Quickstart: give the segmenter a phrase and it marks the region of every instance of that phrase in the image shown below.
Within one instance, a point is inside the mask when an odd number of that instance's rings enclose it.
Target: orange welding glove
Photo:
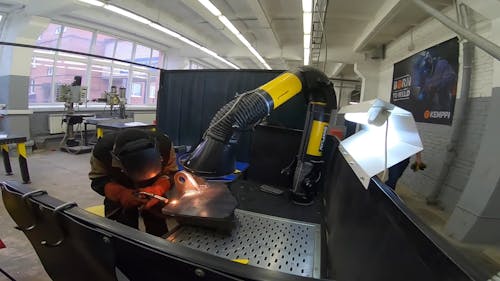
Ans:
[[[136,191],[137,190],[129,189],[117,183],[110,182],[105,185],[104,189],[106,198],[107,198],[113,201],[118,202],[125,208],[130,208],[137,207],[146,203],[147,201],[146,199],[142,199],[135,195]]]
[[[164,196],[164,195],[170,188],[170,181],[168,177],[166,176],[160,176],[151,186],[140,189],[140,191],[151,193],[157,195]],[[154,206],[161,201],[155,198],[151,198],[146,204],[143,209],[148,209]]]

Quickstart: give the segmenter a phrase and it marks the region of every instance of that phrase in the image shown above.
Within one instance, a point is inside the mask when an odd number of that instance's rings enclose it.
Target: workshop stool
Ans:
[[[87,208],[85,208],[85,210],[96,215],[103,217],[105,217],[104,207],[105,206],[101,204],[101,205],[92,206]]]

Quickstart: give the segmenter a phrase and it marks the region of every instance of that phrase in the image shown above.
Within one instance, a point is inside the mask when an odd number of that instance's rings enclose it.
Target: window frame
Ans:
[[[159,80],[160,72],[157,68],[164,69],[166,62],[166,51],[156,46],[121,36],[117,36],[111,33],[104,31],[54,21],[50,23],[60,25],[61,32],[59,32],[58,36],[56,49],[60,49],[62,36],[67,27],[88,31],[92,33],[90,48],[85,58],[75,60],[86,64],[86,70],[85,81],[89,96],[92,83],[92,65],[104,65],[110,67],[110,77],[107,87],[107,91],[110,91],[113,81],[113,74],[115,68],[127,69],[128,73],[127,80],[127,101],[132,108],[137,107],[151,108],[156,106],[157,94],[154,98],[150,96],[151,82],[151,77],[158,77],[155,84],[156,91],[159,87]],[[133,78],[133,74],[138,66],[133,64],[135,61],[137,45],[141,45],[150,49],[150,55],[147,64],[150,67],[140,67],[141,71],[147,74],[144,86],[145,91],[143,100],[141,104],[130,104],[132,94]],[[56,82],[55,79],[56,74],[55,66],[61,58],[60,53],[64,53],[63,49],[50,54],[37,53],[36,56],[52,59],[54,60],[54,65],[52,73],[50,97],[51,102],[45,103],[29,103],[29,107],[37,108],[50,107],[60,107],[63,103],[55,101]],[[94,50],[98,34],[105,35],[116,39],[114,46],[112,57],[107,57],[109,64],[104,62],[97,63],[93,60],[99,59],[94,56]],[[132,43],[132,51],[128,66],[123,66],[121,62],[115,60],[115,57],[119,41],[127,41]],[[154,50],[159,52],[159,60],[157,65],[152,66],[151,63]],[[83,106],[85,108],[92,108],[99,107],[100,104],[87,100]],[[151,99],[155,100],[152,104],[147,102]],[[74,60],[72,57],[70,60]]]

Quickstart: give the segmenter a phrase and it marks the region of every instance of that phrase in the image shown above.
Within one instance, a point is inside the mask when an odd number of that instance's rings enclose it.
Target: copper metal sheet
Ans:
[[[173,199],[162,209],[162,213],[167,216],[184,217],[192,218],[192,217],[212,219],[227,219],[233,216],[234,210],[237,206],[237,202],[225,184],[221,183],[207,183],[206,188],[202,188],[199,192],[194,192],[186,193],[177,199]]]

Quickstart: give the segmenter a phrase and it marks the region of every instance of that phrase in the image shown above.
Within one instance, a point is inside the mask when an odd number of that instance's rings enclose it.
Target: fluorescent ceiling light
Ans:
[[[181,35],[175,32],[160,25],[156,23],[150,23],[149,26],[169,35],[173,37],[177,38],[181,37]]]
[[[44,54],[48,54],[52,55],[56,53],[54,51],[44,50],[39,50],[37,49],[32,52]]]
[[[225,63],[236,69],[240,69],[239,67],[223,58],[219,56],[214,57]]]
[[[304,49],[304,65],[309,65],[310,49],[308,48],[306,49]]]
[[[313,2],[312,0],[302,0],[302,6],[303,12],[310,12],[308,13],[312,12]]]
[[[201,48],[201,46],[193,41],[187,38],[181,36],[180,38],[179,36],[179,40],[180,40],[190,45],[199,49]]]
[[[259,61],[263,64],[266,69],[270,70],[271,68],[259,53],[252,47],[249,48],[249,49]]]
[[[251,45],[243,35],[239,34],[236,35],[239,40],[248,48],[252,47]]]
[[[191,40],[157,23],[155,23],[148,19],[126,10],[110,4],[107,4],[103,6],[106,9],[124,16],[134,20],[148,25],[153,28],[173,37],[177,38],[182,41],[222,61],[226,64],[234,68],[239,69],[237,66],[226,60],[220,57],[213,51],[207,48],[202,46]],[[208,0],[199,0],[211,13],[218,17],[222,15],[218,9]],[[224,17],[227,21],[228,25],[227,25],[231,30],[231,27],[238,33],[237,29]],[[107,60],[101,60],[95,59],[93,60],[104,62],[110,62]],[[94,0],[79,0],[83,2]],[[127,64],[115,62],[117,64],[127,65]],[[220,20],[224,22],[224,19]]]
[[[213,56],[217,56],[217,54],[215,52],[204,47],[201,47],[200,50],[202,50],[204,52]]]
[[[151,21],[134,13],[128,11],[110,4],[107,4],[103,7],[106,9],[119,14],[123,16],[127,17],[133,20],[146,24],[150,24],[152,22]]]
[[[240,34],[240,33],[236,27],[226,18],[228,17],[222,16],[218,16],[219,20],[235,35]]]
[[[201,4],[215,16],[218,17],[222,15],[222,14],[219,9],[208,0],[198,0]]]
[[[94,0],[78,0],[81,2],[96,6],[101,7],[105,5],[106,4],[100,1]]]
[[[310,48],[311,36],[310,34],[304,34],[304,49],[306,49]]]
[[[251,47],[249,48],[248,48],[253,55],[262,63],[264,61],[262,57],[260,55],[255,49],[256,48]]]
[[[312,13],[308,12],[310,13],[304,13],[303,16],[303,24],[304,34],[311,34],[312,22]]]
[[[260,54],[254,49],[248,41],[241,33],[231,22],[231,21],[218,10],[216,6],[212,4],[209,0],[197,0],[207,9],[223,23],[225,27],[227,27],[250,51],[264,66],[267,69],[271,69],[270,67]],[[217,57],[221,59],[223,58]]]

